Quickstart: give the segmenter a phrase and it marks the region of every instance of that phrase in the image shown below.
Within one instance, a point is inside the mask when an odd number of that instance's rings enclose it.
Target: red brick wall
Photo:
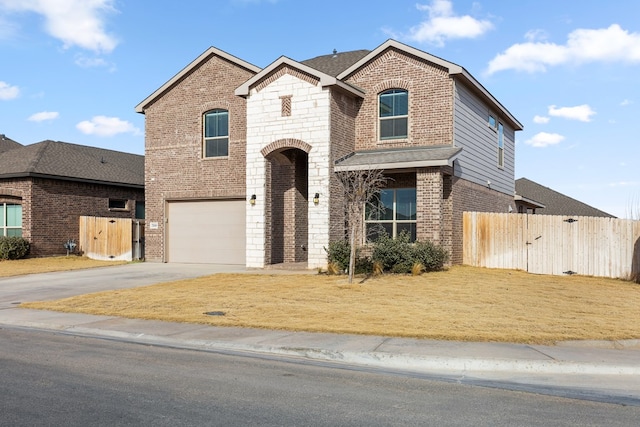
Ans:
[[[126,218],[135,218],[135,209],[136,201],[144,202],[144,190],[86,183],[35,178],[5,181],[0,184],[0,197],[21,193],[23,210],[23,237],[31,242],[30,256],[45,256],[66,254],[63,244],[69,239],[79,240],[79,216],[92,216]],[[109,198],[128,200],[128,211],[109,211]]]
[[[246,100],[234,94],[234,90],[255,74],[213,54],[199,66],[172,87],[145,110],[146,132],[145,143],[146,217],[146,259],[153,261],[162,261],[164,257],[164,204],[167,199],[209,198],[216,197],[245,197],[246,163]],[[228,109],[229,113],[229,157],[202,159],[203,130],[203,113],[216,108]],[[149,222],[158,222],[158,230],[149,230]]]
[[[394,49],[390,48],[370,63],[349,77],[346,81],[363,89],[367,93],[357,117],[355,148],[359,150],[412,146],[453,145],[453,81],[445,69]],[[409,93],[409,130],[407,139],[378,141],[378,95],[385,90],[393,88],[406,89]]]
[[[343,202],[343,188],[336,177],[333,171],[334,162],[339,159],[353,152],[355,149],[354,143],[355,139],[355,123],[359,108],[361,104],[360,100],[336,91],[332,91],[331,98],[331,153],[329,161],[330,172],[329,195],[321,195],[329,198],[330,233],[329,240],[331,242],[341,240],[345,237],[345,208]]]

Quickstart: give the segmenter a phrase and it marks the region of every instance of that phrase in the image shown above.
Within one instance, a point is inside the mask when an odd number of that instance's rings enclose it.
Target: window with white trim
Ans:
[[[416,224],[417,220],[416,211],[416,188],[399,188],[395,189],[385,189],[381,191],[367,208],[365,223],[366,225],[366,233],[368,241],[375,241],[381,233],[386,233],[391,237],[396,238],[401,232],[406,231],[409,235],[412,242],[416,240]]]
[[[229,133],[228,118],[228,110],[220,109],[214,109],[204,114],[204,138],[203,157],[224,157],[228,156]]]
[[[1,231],[0,235],[11,237],[22,237],[22,207],[20,204],[0,203],[0,225]]]
[[[401,89],[392,89],[381,93],[379,96],[379,136],[380,140],[396,139],[407,138],[408,134],[408,91]]]
[[[504,164],[504,128],[502,123],[498,122],[498,156],[498,166],[503,168]]]

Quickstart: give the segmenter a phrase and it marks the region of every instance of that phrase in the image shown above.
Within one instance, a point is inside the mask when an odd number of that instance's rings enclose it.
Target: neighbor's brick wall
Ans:
[[[456,264],[461,264],[463,259],[463,212],[467,211],[484,212],[492,212],[507,213],[510,205],[514,209],[514,201],[513,196],[471,182],[457,177],[452,177],[452,188],[453,208],[452,212],[453,236],[453,242],[451,263]]]
[[[446,70],[436,65],[390,48],[371,62],[348,77],[346,81],[363,89],[367,93],[356,119],[356,136],[355,149],[360,150],[413,146],[453,145],[453,81]],[[408,90],[409,97],[408,139],[378,141],[378,95],[385,90],[395,88]]]
[[[135,218],[136,201],[144,201],[144,190],[131,188],[46,179],[20,179],[5,181],[0,184],[0,200],[7,202],[16,202],[20,196],[23,210],[23,237],[31,242],[30,256],[45,256],[66,254],[63,244],[69,239],[79,240],[79,216],[93,216],[123,218]],[[128,200],[128,211],[109,211],[109,198]]]
[[[165,201],[173,199],[212,198],[245,198],[246,156],[246,99],[234,95],[234,90],[255,74],[214,54],[145,109],[145,175],[146,197],[146,259],[152,261],[163,261],[164,257]],[[224,158],[203,158],[203,114],[215,108],[227,109],[229,113],[229,156]],[[150,222],[158,222],[158,230],[149,230]]]

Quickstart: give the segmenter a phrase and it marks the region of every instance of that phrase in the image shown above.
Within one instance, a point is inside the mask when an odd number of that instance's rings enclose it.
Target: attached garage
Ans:
[[[167,262],[231,264],[245,265],[245,218],[246,200],[209,200],[187,201],[175,201],[167,203]]]

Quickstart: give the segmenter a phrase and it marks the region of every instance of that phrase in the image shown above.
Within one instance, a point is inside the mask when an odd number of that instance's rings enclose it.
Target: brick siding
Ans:
[[[79,216],[91,216],[125,218],[135,218],[135,209],[136,201],[144,201],[144,190],[124,187],[48,179],[30,178],[22,179],[6,180],[0,183],[0,198],[8,203],[11,198],[14,203],[19,195],[23,213],[22,225],[24,238],[31,242],[30,256],[45,256],[66,254],[63,244],[69,239],[79,240]],[[128,200],[128,210],[124,211],[109,210],[109,198]],[[6,195],[13,196],[9,199]]]
[[[213,54],[145,109],[146,129],[145,143],[146,233],[146,258],[151,261],[164,261],[164,238],[165,201],[170,199],[225,198],[245,197],[246,163],[246,100],[233,94],[235,89],[255,74]],[[229,113],[229,156],[221,158],[203,158],[202,152],[203,136],[203,114],[215,108],[227,109]],[[149,229],[149,222],[157,222],[158,228],[154,230]]]

